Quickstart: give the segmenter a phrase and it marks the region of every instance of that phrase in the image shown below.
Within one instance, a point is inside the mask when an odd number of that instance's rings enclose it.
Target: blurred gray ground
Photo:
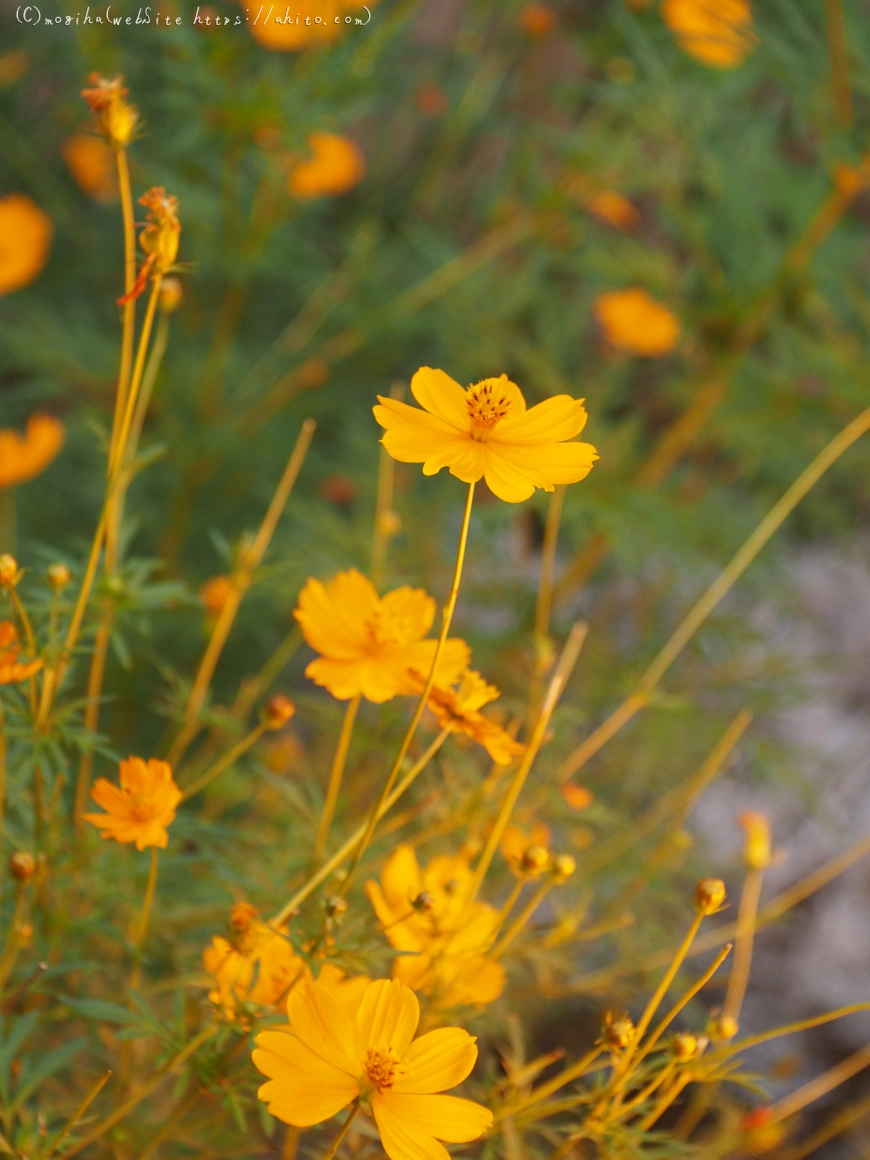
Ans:
[[[742,835],[735,818],[744,809],[760,810],[771,818],[775,843],[788,857],[767,873],[763,901],[782,891],[870,832],[870,545],[864,542],[843,553],[825,549],[804,551],[790,561],[791,588],[783,603],[766,603],[753,611],[755,626],[770,642],[772,650],[798,664],[801,691],[792,704],[755,724],[790,749],[792,783],[759,785],[738,765],[707,791],[693,814],[693,827],[736,893],[741,875],[739,857]],[[796,909],[789,918],[758,936],[751,980],[741,1023],[748,1033],[815,1015],[838,1006],[870,1000],[870,855]],[[783,1095],[870,1042],[870,1016],[867,1012],[760,1048],[752,1058],[774,1097]],[[867,1156],[870,1145],[870,1117],[849,1137],[825,1149],[826,1155]],[[828,1100],[829,1105],[870,1093],[870,1069]]]

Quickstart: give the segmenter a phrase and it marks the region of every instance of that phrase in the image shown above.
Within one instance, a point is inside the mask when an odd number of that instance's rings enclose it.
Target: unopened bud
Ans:
[[[414,911],[418,913],[428,913],[432,911],[434,907],[434,898],[429,892],[424,890],[411,900],[411,906]]]
[[[746,835],[743,851],[743,859],[747,868],[757,870],[765,869],[771,864],[771,836],[768,818],[763,814],[752,811],[745,811],[738,817],[738,822]]]
[[[23,945],[27,945],[32,941],[34,930],[32,924],[28,922],[24,922],[19,926],[17,931],[18,937],[18,941]]]
[[[697,1037],[690,1033],[685,1032],[676,1034],[671,1041],[671,1051],[674,1057],[679,1060],[686,1060],[692,1058],[697,1052],[699,1046]]]
[[[0,557],[0,588],[9,590],[14,588],[20,580],[22,575],[18,568],[17,560],[11,554],[2,554]]]
[[[325,903],[325,910],[328,917],[335,918],[344,914],[348,910],[348,905],[345,899],[337,894],[327,899]]]
[[[707,916],[714,914],[721,908],[726,896],[726,888],[724,883],[721,879],[707,878],[698,882],[695,892],[695,899],[696,907],[701,914]]]
[[[249,903],[245,902],[239,902],[232,907],[230,915],[230,925],[233,931],[240,933],[247,933],[257,916],[257,909]]]
[[[613,1021],[608,1014],[605,1020],[600,1041],[604,1046],[612,1050],[620,1050],[626,1048],[634,1040],[635,1028],[631,1018],[625,1017]]]
[[[576,867],[576,861],[574,857],[569,854],[559,854],[553,859],[551,870],[554,880],[558,883],[563,883],[574,874]]]
[[[531,876],[539,875],[548,869],[550,865],[550,853],[545,847],[538,845],[528,846],[520,860],[519,868],[523,874]]]
[[[281,694],[277,694],[268,700],[263,711],[263,720],[269,730],[280,730],[295,715],[295,706],[292,700]]]
[[[736,1036],[739,1030],[739,1024],[733,1016],[727,1015],[718,1015],[710,1019],[707,1026],[707,1035],[712,1042],[730,1041]]]
[[[129,104],[125,99],[129,92],[123,85],[123,77],[120,76],[110,79],[93,72],[88,79],[93,87],[82,91],[82,95],[88,103],[97,120],[99,126],[111,145],[122,149],[128,145],[138,122],[138,111],[135,106]]]
[[[31,880],[37,872],[37,864],[33,855],[27,852],[17,852],[11,855],[9,862],[9,869],[10,873],[15,880],[23,884]]]
[[[71,583],[72,577],[69,569],[64,563],[55,563],[48,566],[46,572],[46,579],[49,586],[54,592],[59,592]]]
[[[386,538],[393,538],[400,532],[402,524],[401,519],[397,512],[390,510],[386,510],[380,514],[378,521],[379,532]]]
[[[162,313],[167,314],[174,313],[182,301],[183,295],[183,289],[180,280],[171,276],[163,277],[159,298],[159,307]]]
[[[769,1107],[761,1107],[751,1111],[744,1116],[740,1125],[744,1133],[743,1147],[751,1155],[762,1155],[779,1146],[785,1138],[787,1130],[783,1122],[775,1122],[773,1109]]]

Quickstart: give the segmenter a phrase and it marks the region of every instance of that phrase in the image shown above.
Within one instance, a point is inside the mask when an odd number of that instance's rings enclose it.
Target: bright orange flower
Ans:
[[[112,838],[122,843],[135,843],[138,851],[150,846],[165,848],[168,843],[167,827],[174,820],[176,807],[181,799],[181,791],[175,783],[170,765],[163,761],[132,756],[120,763],[120,788],[103,778],[98,779],[91,792],[92,799],[105,810],[106,814],[84,814],[85,818],[100,829],[102,838]]]
[[[690,55],[710,66],[725,69],[737,67],[756,46],[757,40],[752,28],[753,20],[749,0],[662,0],[662,18],[675,35],[681,48]]]
[[[422,590],[404,586],[379,598],[372,582],[352,568],[325,584],[310,578],[301,592],[294,615],[301,626],[306,642],[321,655],[307,666],[304,674],[327,690],[340,701],[361,695],[373,703],[382,703],[398,695],[413,695],[415,686],[408,670],[430,672],[437,641],[423,639],[431,628],[435,614],[435,601]],[[440,684],[451,685],[467,666],[471,653],[463,640],[455,638],[446,640],[436,675]]]
[[[513,739],[505,730],[482,714],[480,708],[496,699],[500,694],[496,687],[488,684],[477,671],[467,670],[462,675],[457,689],[432,686],[426,705],[442,729],[451,726],[453,731],[466,735],[485,748],[494,762],[505,765],[525,751],[525,746]],[[411,676],[416,685],[416,691],[422,693],[427,678],[419,672],[412,672]]]
[[[647,357],[663,357],[676,347],[680,333],[680,322],[670,310],[655,300],[642,288],[633,287],[622,290],[602,293],[596,298],[593,309],[597,320],[607,341],[614,347]]]
[[[474,876],[466,858],[450,856],[435,857],[421,872],[413,848],[403,844],[392,854],[383,867],[380,884],[370,879],[366,884],[366,892],[393,948],[405,952],[394,961],[393,977],[430,997],[434,1006],[445,1009],[463,1005],[479,1005],[492,1002],[501,994],[505,981],[504,967],[485,956],[494,939],[499,917],[497,910],[482,902],[466,903]]]
[[[0,621],[0,685],[18,683],[31,677],[43,667],[43,662],[40,658],[30,662],[21,663],[20,658],[21,646],[18,640],[17,629],[11,620]]]
[[[230,939],[215,935],[203,955],[203,967],[216,981],[217,987],[209,993],[209,998],[221,1011],[226,1019],[233,1020],[239,1001],[260,1006],[274,1007],[283,1002],[293,989],[311,977],[306,963],[297,955],[286,937],[286,930],[276,931],[258,919],[256,909],[245,902],[232,907],[230,923]]]
[[[262,20],[247,25],[252,36],[262,47],[275,52],[300,51],[332,42],[341,35],[343,24],[335,24],[335,17],[341,14],[341,6],[337,0],[295,0],[288,22],[284,23],[286,12],[278,7],[276,15],[270,19]]]
[[[610,190],[604,190],[592,196],[588,204],[589,211],[615,228],[626,231],[632,230],[637,224],[639,219],[638,211],[631,201],[619,192]]]
[[[48,415],[35,413],[28,420],[23,438],[14,429],[0,429],[0,490],[8,489],[33,478],[46,469],[57,456],[63,445],[65,437],[65,426],[57,419]]]
[[[227,575],[218,575],[207,580],[200,588],[198,594],[206,613],[211,617],[216,617],[222,611],[234,588],[232,578]]]
[[[265,1031],[258,1034],[252,1062],[270,1079],[257,1092],[274,1117],[301,1128],[327,1120],[358,1099],[374,1117],[384,1150],[391,1160],[448,1160],[448,1153],[439,1140],[461,1143],[476,1139],[492,1125],[492,1112],[476,1103],[440,1093],[463,1081],[471,1071],[477,1056],[475,1040],[459,1027],[442,1027],[414,1040],[419,1020],[419,1004],[413,993],[395,979],[370,982],[353,1018],[320,982],[310,983],[288,1000],[289,1032]]]
[[[53,231],[51,219],[31,198],[21,194],[11,194],[0,198],[0,296],[12,293],[28,285],[38,276],[47,262]]]
[[[483,478],[493,493],[507,502],[520,502],[530,497],[536,487],[553,492],[555,485],[577,482],[587,475],[598,456],[593,445],[570,441],[584,428],[587,416],[582,402],[565,395],[554,396],[528,410],[520,389],[505,376],[483,380],[465,390],[442,371],[423,367],[412,378],[411,389],[422,410],[390,398],[378,396],[379,405],[373,408],[376,421],[387,430],[381,441],[391,457],[402,462],[422,463],[424,475],[433,475],[446,466],[452,475],[469,484]]]
[[[82,191],[88,196],[102,202],[113,201],[118,195],[118,187],[115,160],[112,150],[103,140],[85,133],[77,133],[63,144],[62,151],[64,160],[72,176]]]
[[[310,159],[299,162],[292,168],[288,181],[288,189],[291,195],[299,200],[310,200],[325,196],[338,196],[350,190],[360,183],[365,173],[365,160],[357,145],[348,137],[330,132],[316,132],[309,135],[307,143],[313,155]]]

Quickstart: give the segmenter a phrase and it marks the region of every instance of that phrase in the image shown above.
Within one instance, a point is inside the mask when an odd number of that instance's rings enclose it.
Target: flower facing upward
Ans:
[[[28,662],[20,661],[21,646],[18,640],[17,629],[11,620],[0,621],[0,685],[18,683],[27,679],[39,671],[43,665],[43,661],[39,659]]]
[[[663,20],[674,34],[682,50],[709,66],[725,69],[737,67],[755,47],[757,40],[752,30],[753,18],[748,0],[664,0],[662,7]]]
[[[432,686],[426,705],[442,729],[450,726],[454,732],[462,733],[484,747],[495,763],[505,765],[525,751],[525,746],[513,739],[505,730],[482,714],[479,709],[499,697],[499,690],[486,682],[478,672],[468,670],[462,674],[457,689]],[[425,683],[425,676],[413,670],[410,675],[416,686],[416,691],[422,693]]]
[[[502,992],[506,977],[502,966],[485,956],[494,939],[499,917],[497,910],[482,902],[466,903],[474,876],[465,857],[437,856],[421,872],[412,847],[401,844],[383,866],[380,884],[371,880],[366,883],[366,892],[393,948],[405,952],[394,960],[393,977],[430,997],[434,1006],[446,1009],[463,1005],[480,1005],[494,1001]]]
[[[274,1117],[301,1128],[322,1122],[358,1099],[373,1114],[385,1153],[393,1160],[447,1160],[448,1153],[439,1140],[459,1143],[476,1139],[492,1125],[492,1114],[479,1104],[441,1093],[463,1081],[472,1070],[477,1056],[476,1040],[459,1027],[440,1028],[415,1039],[420,1007],[414,994],[398,980],[378,980],[369,984],[353,1018],[326,986],[314,982],[289,997],[288,1005],[290,1032],[264,1031],[257,1036],[253,1062],[270,1079],[257,1092]]]
[[[181,791],[175,783],[170,765],[163,761],[132,756],[120,763],[120,788],[103,778],[98,779],[91,792],[92,799],[105,810],[106,814],[84,814],[84,818],[100,828],[102,838],[113,838],[122,843],[135,842],[138,851],[150,846],[165,848],[168,843],[167,827],[174,820],[176,807],[181,799]]]
[[[633,287],[622,290],[602,293],[596,298],[593,311],[607,341],[614,347],[647,357],[662,357],[674,349],[679,338],[680,325],[675,315],[666,307],[655,300],[642,288]]]
[[[276,931],[260,920],[255,909],[247,903],[239,903],[233,907],[230,920],[230,938],[215,936],[203,955],[203,967],[215,979],[216,986],[209,994],[209,999],[218,1007],[227,1020],[234,1019],[238,1002],[275,1007],[295,988],[311,977],[306,963],[293,950],[283,931]]]
[[[294,613],[307,643],[321,655],[307,666],[305,674],[340,700],[362,695],[371,702],[382,703],[398,695],[413,695],[415,688],[408,670],[430,671],[437,641],[424,639],[435,618],[435,601],[422,590],[402,587],[379,598],[372,582],[352,568],[325,584],[310,578],[300,594],[298,607]],[[471,656],[467,645],[460,639],[446,640],[436,675],[439,684],[450,685],[464,671]]]
[[[577,482],[587,475],[598,456],[592,445],[571,441],[584,428],[587,416],[581,401],[566,395],[554,396],[528,410],[520,389],[505,376],[483,380],[465,390],[442,371],[422,367],[412,378],[411,389],[422,410],[390,398],[378,396],[380,405],[374,408],[375,419],[387,430],[381,441],[391,457],[402,462],[422,463],[424,475],[433,475],[446,466],[452,475],[469,484],[484,478],[495,495],[508,502],[520,502],[530,497],[536,487],[553,492],[555,485]]]
[[[47,261],[53,232],[52,220],[33,200],[25,195],[12,193],[0,199],[0,296],[12,293],[28,285],[39,275]]]
[[[118,185],[113,153],[105,141],[86,133],[77,133],[64,143],[62,150],[64,160],[73,178],[83,192],[88,196],[102,202],[113,201],[118,195]]]
[[[23,438],[13,429],[0,429],[0,490],[10,488],[34,478],[48,467],[62,448],[65,437],[64,425],[52,416],[36,413],[29,418]]]
[[[311,200],[323,196],[339,196],[359,184],[365,174],[365,160],[357,145],[348,137],[338,134],[326,132],[316,132],[309,135],[306,143],[314,156],[295,165],[289,174],[288,187],[290,194],[298,200]]]
[[[125,148],[129,143],[138,122],[138,111],[135,106],[129,104],[125,99],[129,94],[129,90],[125,88],[123,75],[109,79],[97,73],[90,73],[88,80],[92,87],[82,91],[81,95],[87,102],[109,144],[117,148]]]

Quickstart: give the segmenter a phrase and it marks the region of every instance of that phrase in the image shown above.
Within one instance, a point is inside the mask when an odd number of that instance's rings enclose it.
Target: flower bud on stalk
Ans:
[[[23,572],[18,569],[17,561],[11,554],[2,554],[0,557],[0,588],[8,590],[15,588],[23,576]]]
[[[702,915],[709,916],[715,913],[721,909],[726,897],[726,888],[722,879],[706,878],[697,883],[695,894],[696,907]]]
[[[173,314],[181,303],[183,296],[183,289],[180,280],[172,276],[164,278],[162,283],[159,300],[159,308],[163,314]]]
[[[739,1030],[739,1025],[736,1019],[729,1015],[718,1015],[710,1019],[707,1026],[707,1034],[712,1043],[729,1041],[735,1037]]]
[[[49,586],[54,592],[58,593],[71,583],[72,577],[69,569],[64,563],[54,563],[49,566],[46,571],[46,580]]]
[[[539,845],[532,845],[527,848],[520,859],[520,870],[523,875],[536,876],[546,871],[550,866],[551,857],[547,849]]]
[[[263,710],[263,720],[267,728],[274,731],[283,728],[295,714],[295,704],[284,695],[278,694],[269,699]]]
[[[740,815],[738,822],[746,835],[743,851],[743,859],[747,868],[753,870],[763,870],[770,866],[772,858],[770,825],[767,817],[763,814],[752,811],[745,811]]]
[[[88,80],[92,88],[84,89],[81,94],[94,114],[101,131],[114,148],[123,149],[129,144],[139,120],[138,109],[125,101],[130,91],[123,86],[124,78],[120,75],[110,79],[95,72],[90,74]]]
[[[9,862],[9,870],[11,875],[19,884],[24,885],[34,877],[37,871],[37,863],[33,855],[28,852],[17,852],[11,855]]]
[[[576,869],[576,860],[569,854],[559,854],[552,861],[551,871],[554,880],[557,884],[561,884],[568,880],[574,873]]]
[[[631,1044],[635,1035],[635,1027],[631,1019],[627,1016],[614,1020],[608,1011],[605,1020],[600,1041],[602,1045],[611,1050],[623,1050]]]
[[[674,1057],[679,1060],[687,1060],[693,1057],[697,1053],[699,1044],[697,1037],[690,1033],[684,1032],[675,1035],[671,1043],[671,1052]]]

